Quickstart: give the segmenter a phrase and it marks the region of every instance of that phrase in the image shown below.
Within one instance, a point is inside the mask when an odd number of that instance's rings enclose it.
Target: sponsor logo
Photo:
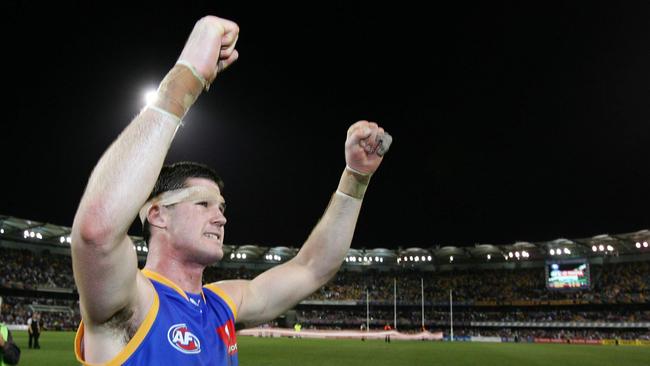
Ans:
[[[201,352],[200,342],[197,336],[192,333],[184,323],[180,324],[176,324],[170,327],[168,331],[167,337],[169,342],[174,348],[183,353],[188,354],[196,354]]]
[[[230,318],[225,324],[217,328],[217,332],[219,335],[222,341],[227,348],[228,355],[232,356],[233,354],[237,353],[238,349],[236,338],[235,328],[233,323]]]

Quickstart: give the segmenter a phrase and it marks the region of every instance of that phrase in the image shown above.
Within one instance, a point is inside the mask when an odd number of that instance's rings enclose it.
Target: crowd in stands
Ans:
[[[453,291],[454,304],[460,305],[455,312],[454,321],[461,327],[475,321],[579,322],[584,321],[633,322],[650,321],[650,311],[637,307],[615,306],[593,309],[562,307],[517,307],[517,302],[532,302],[527,305],[542,305],[546,301],[561,300],[576,304],[593,305],[599,304],[626,305],[650,303],[650,262],[646,261],[591,266],[591,289],[567,292],[550,291],[546,288],[544,268],[440,271],[419,271],[404,269],[388,271],[366,270],[361,272],[342,270],[329,282],[307,299],[308,304],[330,304],[344,301],[366,304],[366,293],[373,308],[371,315],[371,324],[380,327],[393,321],[392,305],[394,300],[394,280],[397,286],[398,323],[414,329],[421,324],[421,311],[410,310],[422,302],[422,282],[424,287],[425,317],[428,325],[435,327],[449,322],[448,312],[436,310],[449,302],[449,291]],[[75,289],[70,256],[54,255],[46,251],[38,254],[31,251],[0,248],[0,288],[19,290]],[[34,304],[68,306],[71,311],[54,311],[41,313],[46,329],[74,329],[79,323],[78,303],[70,300],[54,300],[45,298],[5,297],[2,315],[4,320],[11,324],[24,324],[30,315]],[[365,307],[298,308],[298,320],[308,327],[358,328],[359,324],[366,321]],[[261,272],[243,267],[236,268],[208,267],[204,273],[204,283],[226,279],[252,279]],[[599,330],[589,336],[598,337],[607,332]],[[480,329],[481,332],[506,332]],[[477,332],[475,328],[466,328],[470,332]],[[544,332],[538,329],[529,332]]]
[[[79,306],[78,301],[46,298],[5,296],[3,299],[2,309],[0,317],[4,323],[15,325],[26,325],[28,320],[36,310],[40,313],[44,330],[76,330],[79,324],[80,320]]]
[[[55,255],[45,252],[37,255],[28,250],[19,250],[2,248],[0,251],[0,283],[0,287],[22,289],[53,288],[62,288],[71,289],[75,288],[74,280],[72,274],[71,256]]]

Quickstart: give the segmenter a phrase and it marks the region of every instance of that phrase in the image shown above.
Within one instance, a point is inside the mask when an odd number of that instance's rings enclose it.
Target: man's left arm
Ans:
[[[250,281],[240,280],[224,281],[216,284],[233,299],[237,308],[237,320],[241,322],[260,322],[273,319],[294,306],[329,281],[339,269],[349,249],[362,203],[363,197],[371,176],[379,166],[391,140],[390,136],[374,122],[360,121],[351,126],[348,130],[345,147],[346,167],[342,175],[337,191],[333,195],[325,212],[296,256],[284,264],[272,268]]]

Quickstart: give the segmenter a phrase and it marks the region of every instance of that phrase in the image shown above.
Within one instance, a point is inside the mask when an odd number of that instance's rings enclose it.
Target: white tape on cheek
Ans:
[[[202,202],[221,203],[225,201],[218,190],[209,188],[204,186],[191,186],[193,187],[184,188],[165,192],[153,198],[145,203],[139,212],[139,217],[142,224],[148,216],[149,211],[154,205],[167,206],[183,202]]]

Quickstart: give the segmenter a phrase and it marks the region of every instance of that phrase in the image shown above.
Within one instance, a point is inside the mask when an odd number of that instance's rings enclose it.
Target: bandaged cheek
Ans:
[[[203,186],[191,186],[193,187],[184,188],[165,192],[151,199],[145,203],[139,212],[139,217],[142,223],[146,220],[150,209],[155,205],[162,206],[168,206],[184,202],[195,203],[202,202],[206,202],[210,205],[219,205],[225,202],[224,198],[220,194],[218,190]]]

